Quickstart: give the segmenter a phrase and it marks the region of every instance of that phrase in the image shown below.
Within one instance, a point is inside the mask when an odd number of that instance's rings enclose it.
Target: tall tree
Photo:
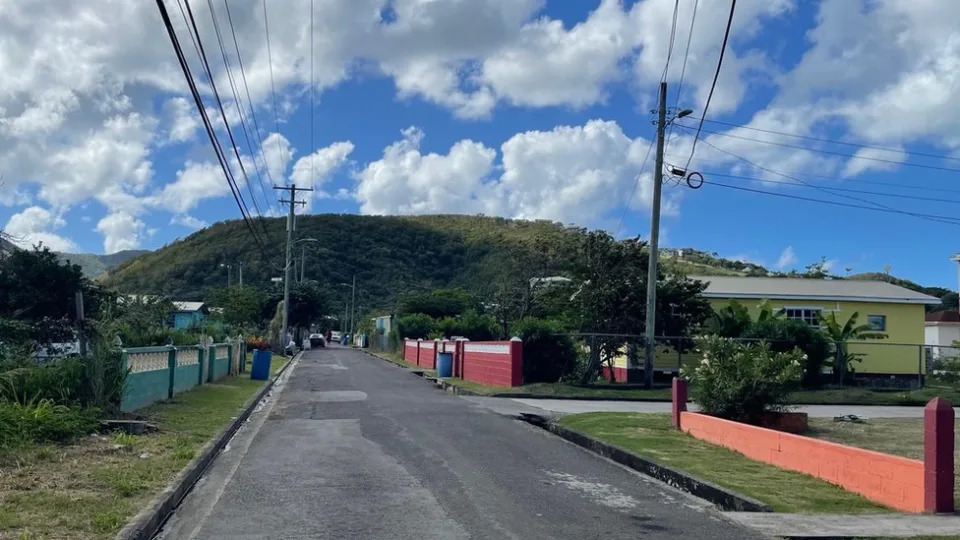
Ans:
[[[265,302],[265,298],[262,292],[255,287],[247,285],[245,286],[234,286],[217,290],[213,296],[213,301],[216,306],[223,309],[223,318],[225,322],[238,326],[259,326],[263,321],[262,314]]]
[[[646,304],[646,286],[648,259],[647,244],[637,239],[617,241],[605,232],[596,231],[586,234],[574,267],[575,282],[580,285],[572,300],[572,321],[581,332],[612,334],[643,334],[645,330]],[[662,274],[658,276],[656,311],[657,336],[686,337],[711,314],[710,306],[700,293],[705,289],[705,283],[688,280],[681,276],[671,276],[665,279]],[[628,339],[624,337],[606,337],[599,341],[598,352],[601,358],[611,359],[623,350]]]

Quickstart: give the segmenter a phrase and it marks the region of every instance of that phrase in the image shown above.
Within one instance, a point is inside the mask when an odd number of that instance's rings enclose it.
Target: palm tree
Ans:
[[[882,339],[888,336],[884,333],[873,330],[869,325],[857,325],[858,312],[854,312],[845,323],[840,323],[837,319],[836,312],[831,312],[823,317],[822,315],[820,320],[823,333],[833,343],[834,351],[833,373],[838,383],[843,384],[848,372],[852,372],[851,365],[854,361],[861,361],[862,353],[849,353],[848,348],[848,342],[853,340],[874,339]]]

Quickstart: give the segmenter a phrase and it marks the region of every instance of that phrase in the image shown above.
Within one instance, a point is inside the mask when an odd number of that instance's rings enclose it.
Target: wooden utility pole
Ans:
[[[306,201],[297,201],[296,196],[298,191],[313,191],[313,188],[297,188],[295,184],[291,184],[289,187],[273,186],[274,189],[289,192],[290,196],[289,200],[282,198],[279,202],[289,204],[288,219],[287,219],[284,278],[284,304],[282,322],[282,327],[280,339],[282,347],[286,350],[289,319],[290,281],[293,234],[295,230],[295,208],[296,204],[305,205]]]
[[[667,86],[666,82],[661,82],[660,89],[657,128],[657,145],[654,178],[648,266],[645,336],[645,355],[644,370],[645,384],[648,389],[653,387],[653,370],[655,350],[656,300],[659,228],[662,184],[663,177],[664,135],[666,124],[666,112]]]

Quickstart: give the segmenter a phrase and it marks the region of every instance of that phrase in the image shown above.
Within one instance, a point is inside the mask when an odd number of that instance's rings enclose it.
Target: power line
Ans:
[[[693,10],[689,27],[683,62],[677,88],[674,110],[679,110],[679,106],[680,102],[685,74],[693,33],[698,8],[699,0],[694,0]],[[671,143],[674,127],[674,122],[671,122],[667,138],[667,146]]]
[[[903,183],[890,182],[852,178],[848,178],[840,179],[835,176],[820,174],[809,172],[795,173],[792,176],[798,176],[847,183],[852,183],[900,188],[915,191],[952,193],[960,193],[960,189],[956,189],[942,188]],[[704,142],[717,150],[742,160],[741,157],[724,150],[714,145]],[[788,174],[774,169],[757,167],[777,175],[784,176]]]
[[[235,82],[223,43],[221,31],[215,13],[212,0],[207,0],[207,3],[224,66],[242,128],[250,154],[254,155],[254,150],[241,106]],[[258,218],[266,238],[269,236],[262,214],[249,180],[244,170],[244,176],[248,191],[258,214]],[[263,179],[259,169],[254,161],[254,169],[265,204],[270,204],[263,184]],[[243,169],[242,162],[238,153],[238,161]],[[230,129],[228,124],[226,129]]]
[[[276,133],[280,135],[279,120],[279,115],[276,96],[274,77],[272,65],[272,54],[270,42],[267,7],[266,0],[263,0],[262,4],[263,8],[265,33],[266,35],[266,43],[268,55],[268,64],[271,83],[271,90],[275,123]],[[278,156],[278,160],[281,159],[280,153],[281,153],[280,141],[278,137],[276,143]]]
[[[631,193],[626,202],[622,211],[616,232],[614,236],[616,238],[620,233],[624,220],[626,214],[634,196],[641,179],[650,154],[655,143],[655,139],[652,139],[642,162],[640,170],[635,180]]]
[[[679,0],[675,0],[673,9],[671,29],[668,44],[667,56],[660,82],[664,82],[666,79],[674,45],[677,25],[677,20],[679,8]]]
[[[704,121],[708,123],[717,124],[759,132],[806,140],[866,149],[870,149],[903,154],[947,160],[960,161],[960,157],[916,151],[858,143],[849,142],[832,139],[758,128],[746,125],[732,123],[714,120],[705,119]],[[689,118],[697,120],[701,118],[689,115]]]
[[[805,181],[788,174],[761,166],[744,157],[717,147],[708,141],[704,140],[703,142],[714,149],[738,159],[754,167],[795,181],[801,184],[823,192],[830,195],[865,203],[877,208],[904,214],[913,215],[922,219],[930,219],[929,215],[901,211],[893,207],[858,197],[831,192],[823,187]],[[934,221],[942,221],[939,218]]]
[[[710,90],[702,112],[698,128],[692,144],[691,152],[684,169],[689,171],[689,165],[694,156],[698,139],[703,126],[704,118],[707,114],[718,79],[721,69],[725,51],[728,41],[736,6],[736,0],[731,0],[731,5],[717,64]]]
[[[826,186],[818,186],[822,189],[830,191],[844,192],[878,196],[893,197],[897,198],[924,201],[960,204],[960,199],[945,199],[941,197],[925,197],[921,196],[896,193],[883,192]],[[757,182],[766,183],[810,187],[810,185],[798,182],[789,182],[762,178],[734,175],[724,173],[703,171],[703,175],[713,176]],[[838,179],[839,183],[844,181]]]
[[[627,212],[640,182],[650,154],[657,139],[652,139],[642,162],[640,170],[637,175],[629,197],[626,202],[620,217],[615,237],[619,235],[621,229]],[[670,35],[668,42],[668,52],[660,82],[663,84],[666,78],[674,46],[679,8],[679,0],[675,0],[674,5]],[[684,70],[686,63],[686,57],[684,60]]]
[[[211,122],[207,114],[195,82],[163,0],[156,0],[159,11],[183,73],[213,148],[219,164],[223,172],[236,203],[241,211],[241,215],[249,231],[265,258],[267,257],[264,247],[250,221],[247,215],[245,207],[241,202],[239,192],[231,173]]]
[[[717,182],[704,180],[705,184],[742,191],[778,197],[830,205],[884,212],[908,215],[916,217],[923,217],[954,225],[960,225],[960,219],[950,216],[914,213],[906,211],[894,209],[887,209],[828,200],[812,198],[750,188],[725,184]]]
[[[956,168],[946,167],[880,158],[822,149],[814,148],[786,143],[752,138],[728,133],[704,129],[704,132],[720,136],[764,144],[802,150],[830,155],[834,155],[854,159],[859,159],[904,166],[928,169],[951,172],[960,172],[960,169]],[[681,125],[682,129],[692,130],[692,127]],[[696,132],[699,136],[700,129]]]
[[[220,112],[223,123],[235,156],[256,209],[262,219],[262,214],[257,203],[252,191],[249,178],[242,160],[220,97],[218,93],[212,71],[210,67],[189,1],[185,0],[186,9],[190,19],[189,23],[195,33],[200,52],[202,62],[211,85],[212,92]],[[239,197],[242,204],[246,204],[241,193],[238,192]],[[266,235],[266,229],[261,219],[261,225]]]
[[[251,97],[240,50],[229,6],[228,0],[223,0],[237,56],[238,64],[245,92],[250,109],[250,115],[253,121],[261,156],[265,156],[263,149],[263,143],[262,132],[257,119],[256,111],[256,107]],[[269,169],[264,159],[264,171],[270,184],[274,183]],[[279,212],[279,205],[275,196],[272,200],[274,206]]]

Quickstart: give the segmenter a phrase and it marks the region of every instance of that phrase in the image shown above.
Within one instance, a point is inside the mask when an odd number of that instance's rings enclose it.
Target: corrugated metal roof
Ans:
[[[203,307],[204,303],[202,302],[175,301],[174,301],[172,302],[178,311],[191,312],[198,311]]]
[[[910,290],[890,283],[879,281],[856,280],[755,277],[708,276],[688,276],[689,278],[709,283],[703,296],[717,298],[748,298],[786,300],[811,300],[927,304],[938,304],[942,301],[938,298]]]

